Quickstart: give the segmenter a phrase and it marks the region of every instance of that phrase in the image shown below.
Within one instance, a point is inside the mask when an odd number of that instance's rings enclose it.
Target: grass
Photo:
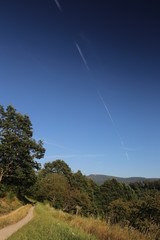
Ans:
[[[33,219],[28,224],[11,236],[8,240],[31,240],[29,239],[36,240],[87,240],[96,240],[96,237],[94,237],[90,234],[85,233],[84,231],[80,230],[77,228],[72,228],[69,224],[58,218],[53,216],[53,214],[50,208],[41,204],[36,204],[35,211],[35,215]]]
[[[22,204],[12,192],[9,192],[5,197],[1,198],[0,199],[0,216],[4,216],[3,215],[8,213],[20,207],[21,205],[22,207]]]
[[[1,229],[7,226],[15,223],[19,221],[26,216],[31,206],[32,205],[26,205],[24,206],[23,206],[16,210],[6,215],[0,217],[0,229]]]
[[[37,204],[35,210],[35,215],[34,219],[25,226],[11,237],[7,240],[31,240],[29,239],[36,240],[70,240],[104,240],[147,240],[160,239],[156,237],[155,233],[141,233],[132,228],[126,227],[123,228],[118,225],[114,225],[106,224],[105,222],[98,219],[90,218],[86,218],[74,215],[69,214],[62,212],[41,204]]]
[[[97,239],[104,240],[147,240],[160,239],[160,238],[156,238],[157,234],[157,231],[153,231],[146,233],[141,233],[133,228],[127,226],[123,228],[119,225],[114,225],[106,224],[106,222],[93,218],[86,218],[74,215],[64,213],[63,211],[52,209],[52,215],[56,218],[60,219],[66,222],[71,225],[71,226],[79,229],[84,231],[89,234],[94,235]]]

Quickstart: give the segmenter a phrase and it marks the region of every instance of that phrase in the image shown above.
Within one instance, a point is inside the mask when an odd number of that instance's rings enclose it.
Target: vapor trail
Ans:
[[[111,121],[115,128],[115,124],[112,117],[106,104],[105,103],[103,98],[101,94],[100,93],[99,91],[98,93],[99,97],[108,115]]]
[[[126,159],[129,160],[128,152],[123,140],[118,130],[117,129],[116,125],[108,108],[100,92],[95,88],[97,91],[99,97],[105,109],[107,114],[109,117],[111,121],[113,126],[118,138],[119,138],[120,142],[122,148],[125,152]],[[82,51],[77,42],[75,42],[76,47],[82,59],[84,64],[88,71],[90,71],[89,67],[88,66],[87,62],[82,52]]]
[[[60,4],[58,0],[54,0],[54,1],[60,12],[62,12],[62,9]]]
[[[98,90],[97,91],[98,95],[106,111],[106,112],[110,119],[114,128],[118,138],[119,138],[121,146],[121,147],[125,149],[125,147],[124,142],[119,132],[116,127],[115,123],[109,110],[102,96]],[[75,42],[75,44],[80,55],[88,71],[90,70],[88,66],[87,62],[82,52],[80,47],[79,47],[78,43]],[[125,155],[128,161],[129,158],[128,153],[126,150],[125,150]]]
[[[116,125],[108,108],[102,96],[98,90],[97,93],[98,91],[98,95],[106,111],[106,112],[110,119],[114,128],[118,138],[119,138],[122,149],[125,151],[125,155],[128,161],[129,158],[126,146],[125,146],[122,138],[119,132],[116,127]],[[75,40],[75,45],[84,64],[87,70],[90,71],[90,69],[87,62],[79,45]],[[62,12],[62,10],[61,6],[59,2],[59,0],[54,0],[55,3],[60,12]],[[57,146],[63,148],[63,149],[65,148],[61,146]],[[96,87],[95,89],[97,90]],[[55,143],[54,145],[56,146]]]
[[[125,152],[125,154],[128,161],[129,159],[129,157],[127,152]]]
[[[125,155],[128,161],[129,157],[128,154],[127,149],[124,144],[124,142],[119,132],[116,127],[115,123],[107,106],[106,103],[105,103],[103,98],[99,91],[98,90],[98,95],[107,113],[107,114],[109,117],[111,121],[116,133],[118,138],[119,138],[122,149],[125,150]]]
[[[87,62],[78,44],[78,43],[75,42],[76,47],[82,59],[83,63],[84,63],[86,68],[87,68],[88,72],[90,70],[88,66]]]

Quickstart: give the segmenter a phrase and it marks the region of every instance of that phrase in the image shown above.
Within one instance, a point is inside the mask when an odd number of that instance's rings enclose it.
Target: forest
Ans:
[[[48,202],[50,206],[68,213],[76,214],[81,216],[98,218],[104,220],[108,223],[113,224],[119,224],[123,227],[127,226],[135,228],[142,232],[152,231],[157,232],[158,237],[160,234],[160,180],[152,181],[142,181],[128,184],[119,182],[115,179],[105,181],[102,185],[98,185],[86,176],[82,174],[80,170],[74,173],[65,161],[59,159],[54,161],[45,163],[43,167],[37,162],[45,155],[45,149],[41,140],[37,142],[33,137],[33,130],[31,122],[28,116],[17,112],[10,104],[5,110],[3,106],[0,106],[0,198],[4,197],[7,192],[12,192],[25,202],[25,196],[29,197],[40,202]]]

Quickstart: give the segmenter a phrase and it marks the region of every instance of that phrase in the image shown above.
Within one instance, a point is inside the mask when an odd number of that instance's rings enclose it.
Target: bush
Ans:
[[[0,198],[2,198],[6,196],[6,188],[4,184],[0,184]]]

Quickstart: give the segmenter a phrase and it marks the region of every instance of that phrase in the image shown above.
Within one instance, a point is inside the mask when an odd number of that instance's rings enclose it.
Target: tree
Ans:
[[[118,182],[116,179],[111,179],[113,180],[107,180],[100,186],[101,196],[102,202],[101,200],[103,211],[104,209],[104,213],[107,214],[109,204],[113,201],[117,200],[118,199],[122,199],[126,201],[131,201],[131,200],[136,198],[135,192],[133,190],[130,186],[123,183]]]
[[[62,175],[64,175],[67,179],[69,183],[71,183],[72,173],[70,167],[62,160],[54,160],[56,161],[46,163],[45,162],[43,171],[44,175],[48,174],[49,173],[56,173]]]
[[[38,178],[37,187],[37,196],[38,200],[42,201],[47,200],[50,202],[53,207],[63,209],[67,201],[70,189],[70,187],[65,176],[57,174],[58,173],[52,174],[53,173],[48,173],[43,179],[43,177],[39,179]]]
[[[140,230],[146,230],[148,229],[150,225],[154,224],[158,226],[160,230],[160,192],[157,191],[154,195],[155,196],[146,196],[146,197],[145,201],[138,201],[135,205],[134,203],[135,210],[132,214],[131,219],[132,225]]]
[[[17,189],[24,188],[24,189],[32,185],[35,178],[35,170],[38,170],[40,166],[35,159],[39,159],[44,156],[45,150],[43,147],[43,143],[41,140],[37,142],[32,138],[33,132],[31,121],[27,115],[22,115],[21,113],[17,113],[15,109],[10,105],[5,109],[0,104],[0,180],[9,185],[13,185],[17,187]]]
[[[111,223],[119,223],[124,224],[129,223],[130,215],[132,204],[131,202],[127,201],[125,201],[119,198],[119,199],[116,200],[111,202],[109,205],[108,210],[108,215],[110,218]]]

